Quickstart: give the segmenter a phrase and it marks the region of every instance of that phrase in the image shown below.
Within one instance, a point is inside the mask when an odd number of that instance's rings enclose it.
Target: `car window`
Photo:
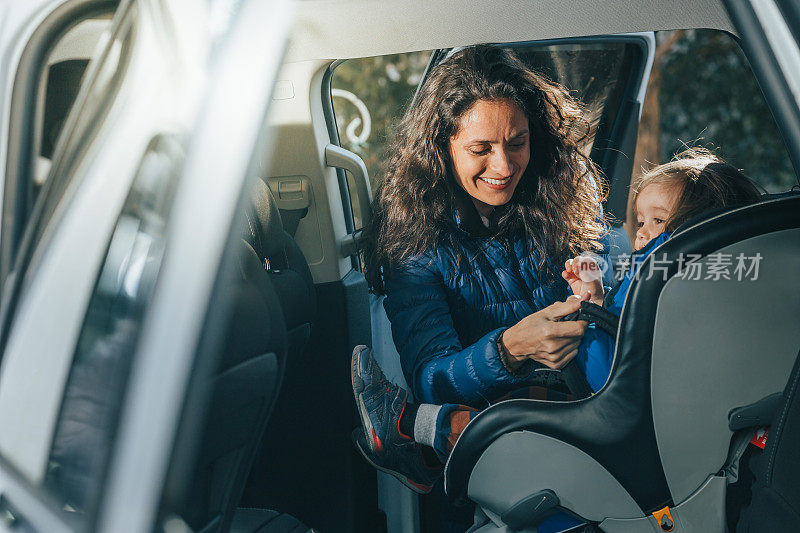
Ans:
[[[608,41],[594,41],[590,39],[585,42],[543,45],[539,43],[524,44],[513,47],[523,61],[532,68],[544,74],[549,78],[567,88],[585,107],[585,112],[590,124],[590,131],[583,148],[586,155],[591,155],[599,132],[603,129],[609,130],[613,123],[603,123],[604,116],[613,120],[622,103],[631,67],[639,49],[631,43]]]
[[[431,51],[423,51],[355,59],[345,61],[334,70],[331,80],[331,95],[341,146],[361,156],[367,168],[373,193],[381,181],[388,148],[392,140],[394,128],[401,119],[412,100],[431,56]],[[347,173],[356,230],[361,227],[361,212],[351,175]]]
[[[635,173],[642,167],[666,162],[687,145],[701,145],[713,150],[731,164],[743,171],[769,192],[785,191],[798,183],[784,143],[747,60],[736,41],[730,34],[716,30],[680,30],[656,32],[657,48],[639,129]]]
[[[65,512],[91,514],[98,502],[105,469],[112,443],[136,343],[146,307],[152,295],[165,245],[165,225],[183,155],[182,144],[171,137],[157,136],[148,146],[111,238],[104,262],[91,297],[70,370],[55,431],[44,485]]]
[[[63,142],[57,142],[53,149],[53,163],[48,172],[51,179],[46,180],[38,193],[34,207],[14,260],[13,269],[7,279],[3,280],[2,339],[0,343],[4,345],[16,303],[23,288],[25,277],[31,266],[30,262],[37,247],[46,246],[42,241],[50,222],[73,182],[78,167],[84,156],[90,143],[101,127],[120,86],[128,64],[129,56],[136,30],[135,24],[137,8],[134,3],[128,2],[122,8],[121,15],[102,37],[98,53],[85,74],[87,82],[81,85],[74,104],[70,104],[70,111],[60,129]]]
[[[394,129],[410,104],[431,55],[429,51],[346,60],[332,73],[331,93],[341,145],[361,156],[367,165],[373,192],[382,180]],[[591,128],[583,146],[585,153],[599,159],[598,154],[607,148],[606,142],[595,143],[596,138],[606,140],[610,137],[616,115],[628,91],[634,63],[640,60],[641,49],[633,43],[605,38],[601,41],[589,38],[579,42],[539,42],[521,43],[511,46],[526,64],[568,88],[584,103]],[[356,228],[360,227],[358,201],[355,194],[351,194]]]

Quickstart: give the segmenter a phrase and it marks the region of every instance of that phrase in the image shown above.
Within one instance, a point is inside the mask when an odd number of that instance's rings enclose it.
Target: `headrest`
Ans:
[[[274,257],[283,251],[285,236],[280,214],[277,205],[267,184],[261,179],[256,179],[251,188],[251,200],[247,215],[247,226],[245,230],[245,240],[250,243],[261,259]]]
[[[735,205],[731,206],[718,208],[704,212],[690,219],[682,224],[673,232],[673,236],[704,221],[728,211],[731,211],[743,207],[743,205]],[[794,189],[779,193],[766,193],[761,196],[761,201],[755,203],[761,203],[783,198],[796,196],[800,195],[800,189]]]

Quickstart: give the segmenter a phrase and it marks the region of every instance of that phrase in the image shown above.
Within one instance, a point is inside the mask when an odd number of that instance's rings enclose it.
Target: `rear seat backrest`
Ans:
[[[676,276],[668,281],[659,294],[654,330],[651,375],[651,390],[656,437],[668,484],[675,502],[685,500],[708,476],[717,472],[728,454],[731,433],[728,429],[728,413],[732,408],[750,404],[784,388],[800,343],[800,275],[800,227],[757,235],[717,249],[696,263],[702,279],[683,279]],[[696,234],[715,222],[713,218],[688,230]],[[757,263],[758,271],[736,270],[740,267],[755,269]]]
[[[246,506],[261,507],[275,507],[286,512],[285,491],[277,480],[294,478],[298,473],[287,471],[289,463],[284,455],[291,452],[286,443],[304,433],[307,416],[307,403],[315,398],[309,395],[309,377],[308,360],[302,356],[311,333],[312,322],[316,312],[316,292],[308,265],[296,242],[283,228],[279,211],[267,183],[259,179],[252,187],[252,210],[248,212],[248,222],[245,238],[251,243],[276,291],[286,322],[288,342],[288,354],[281,393],[277,401],[273,415],[265,432],[254,462],[242,501]]]
[[[257,256],[247,243],[241,242],[239,262],[241,276],[230,282],[231,306],[223,349],[217,370],[211,381],[212,394],[205,421],[196,467],[183,517],[193,529],[207,532],[228,530],[237,504],[243,490],[254,455],[280,388],[287,349],[286,328],[276,293]]]
[[[316,297],[313,281],[309,267],[301,251],[295,241],[283,228],[280,213],[270,190],[265,182],[258,178],[252,189],[252,209],[247,212],[247,225],[245,238],[253,248],[267,271],[280,301],[286,322],[289,341],[289,358],[300,354],[309,338],[312,320],[316,313]]]

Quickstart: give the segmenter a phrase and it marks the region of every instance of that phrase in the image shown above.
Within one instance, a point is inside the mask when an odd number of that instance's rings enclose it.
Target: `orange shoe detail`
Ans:
[[[432,490],[432,486],[420,484],[415,482],[409,478],[407,477],[406,476],[406,481],[411,485],[412,485],[422,492],[427,493],[431,491]]]
[[[402,417],[405,410],[405,404],[404,404],[400,414],[397,419],[397,426],[398,434],[402,437],[409,440],[413,440],[413,438],[403,433],[400,428],[399,424],[400,420]]]
[[[375,451],[379,453],[383,452],[383,446],[381,441],[375,432],[374,428],[372,428],[372,433],[373,441],[375,445]]]

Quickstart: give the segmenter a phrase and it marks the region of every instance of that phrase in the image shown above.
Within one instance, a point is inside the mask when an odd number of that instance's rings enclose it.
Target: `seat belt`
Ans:
[[[582,320],[593,324],[616,340],[619,321],[619,317],[599,305],[583,300],[579,310],[563,317],[560,321],[575,321]],[[585,375],[578,365],[576,360],[572,359],[561,370],[561,377],[576,400],[584,399],[592,395],[593,391],[589,384]]]

